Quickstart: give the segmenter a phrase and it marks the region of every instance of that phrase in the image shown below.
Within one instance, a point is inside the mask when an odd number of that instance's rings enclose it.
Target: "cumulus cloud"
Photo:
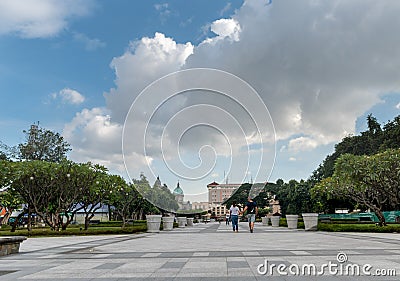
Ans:
[[[288,150],[294,152],[305,151],[309,151],[317,147],[318,146],[318,142],[315,139],[307,137],[300,137],[292,139],[289,142]]]
[[[100,39],[94,38],[90,38],[86,35],[81,33],[74,33],[73,37],[74,37],[75,40],[83,44],[86,50],[88,51],[92,51],[96,50],[100,48],[104,48],[106,45],[106,43],[101,41]]]
[[[0,35],[2,34],[13,33],[24,38],[41,38],[54,36],[68,27],[68,22],[71,18],[84,16],[89,13],[93,5],[93,1],[79,0],[67,0],[63,1],[53,0],[21,0],[17,1],[11,0],[2,0],[0,3]]]
[[[71,158],[79,162],[85,162],[89,161],[102,164],[113,170],[124,171],[124,168],[121,156],[121,139],[122,125],[111,122],[108,109],[103,108],[95,108],[91,109],[85,109],[75,115],[73,119],[70,123],[66,124],[63,131],[63,135],[68,142],[72,145],[73,149],[71,153]]]
[[[114,58],[110,64],[115,71],[116,75],[116,88],[112,89],[105,95],[106,99],[107,107],[111,110],[113,119],[117,122],[123,123],[129,108],[134,100],[145,87],[152,82],[157,79],[172,72],[179,70],[185,63],[187,58],[193,53],[193,45],[189,42],[185,44],[178,44],[171,38],[167,37],[161,33],[155,33],[154,38],[145,37],[138,41],[132,42],[129,48],[122,56]]]
[[[219,38],[223,38],[227,37],[232,39],[234,41],[239,41],[239,35],[241,30],[239,22],[234,19],[221,19],[214,21],[211,25],[211,31],[215,33]]]
[[[75,90],[69,88],[65,88],[56,93],[52,94],[53,99],[61,98],[59,99],[61,99],[63,103],[77,105],[81,104],[85,101],[85,97],[82,94]]]
[[[347,134],[354,132],[356,119],[380,100],[380,94],[399,89],[399,83],[394,74],[394,67],[399,64],[399,49],[394,47],[400,43],[398,37],[393,36],[400,21],[395,15],[400,9],[400,4],[366,1],[318,1],[298,2],[276,1],[269,5],[268,1],[256,0],[246,2],[231,18],[240,24],[239,42],[220,40],[215,44],[210,44],[207,40],[195,48],[194,53],[188,60],[186,67],[202,66],[220,68],[236,74],[254,86],[268,106],[274,121],[278,139],[287,139],[296,134],[302,134],[306,137],[314,140],[318,145],[337,141]]]
[[[400,109],[400,104],[399,102],[396,106],[397,109]]]
[[[321,145],[338,141],[347,134],[354,133],[356,119],[380,100],[382,93],[400,91],[400,83],[397,76],[397,67],[400,63],[399,37],[393,35],[398,33],[400,4],[396,2],[361,0],[347,1],[278,1],[248,0],[231,17],[217,20],[209,26],[216,35],[195,46],[190,43],[181,44],[158,32],[153,38],[145,37],[130,44],[129,49],[122,55],[113,59],[111,64],[116,74],[116,86],[105,95],[109,120],[105,112],[88,110],[80,112],[69,125],[72,143],[83,150],[82,154],[89,158],[101,155],[105,159],[113,159],[120,146],[117,140],[107,137],[98,144],[94,141],[90,147],[81,142],[91,136],[89,130],[75,130],[76,126],[84,128],[93,122],[99,126],[92,126],[100,131],[105,128],[121,130],[130,106],[144,88],[156,79],[178,70],[199,67],[207,67],[225,70],[243,79],[255,88],[267,106],[274,122],[277,139],[283,142],[282,148],[291,152],[310,151]],[[156,145],[167,121],[183,108],[210,100],[204,92],[183,95],[170,103],[169,107],[154,117],[146,143],[152,155],[145,155],[138,139],[144,136],[131,134],[132,147],[137,147],[130,156],[139,158],[135,163],[154,163],[162,157],[157,151]],[[216,134],[196,129],[184,139],[183,149],[198,151],[202,144],[212,144],[217,148],[226,146],[226,141],[220,136],[213,138]],[[213,103],[240,120],[246,113],[236,109],[232,101],[213,98]],[[194,110],[187,112],[183,121],[203,120],[203,116]],[[231,146],[236,148],[243,144],[235,137],[241,134],[239,130],[233,134]],[[139,117],[134,125],[139,133],[147,125]],[[160,88],[149,102],[153,102],[163,95]],[[166,133],[178,135],[179,131],[175,127]],[[202,115],[212,118],[212,113],[207,111]],[[253,127],[244,133],[247,138]],[[253,102],[254,109],[260,103]],[[213,117],[218,120],[220,114]],[[240,149],[234,152],[240,154]]]

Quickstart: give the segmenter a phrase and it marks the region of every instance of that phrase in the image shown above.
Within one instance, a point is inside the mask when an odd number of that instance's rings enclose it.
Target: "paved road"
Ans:
[[[0,258],[0,281],[17,280],[77,280],[81,281],[92,280],[98,281],[103,280],[111,281],[120,280],[213,280],[294,280],[400,280],[400,234],[366,234],[344,233],[308,232],[301,230],[288,230],[284,228],[274,228],[256,224],[255,233],[249,233],[247,223],[240,223],[239,233],[235,233],[223,223],[208,223],[157,234],[141,234],[85,237],[30,238],[22,244],[20,254]],[[347,268],[350,275],[357,271],[356,266],[362,270],[362,266],[372,265],[367,272],[374,273],[378,270],[395,270],[398,276],[360,276],[343,276]],[[347,260],[340,264],[337,259],[338,252],[347,254]],[[312,264],[318,272],[324,269],[324,276],[315,276]],[[261,274],[266,269],[265,263],[269,269],[265,275]],[[338,258],[346,260],[346,256],[340,254]],[[280,265],[280,273],[276,270]],[[339,268],[343,269],[342,275]]]

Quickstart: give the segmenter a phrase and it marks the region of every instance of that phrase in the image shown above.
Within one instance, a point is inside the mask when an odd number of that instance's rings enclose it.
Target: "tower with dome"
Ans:
[[[192,208],[190,201],[184,201],[184,194],[183,190],[180,186],[179,180],[176,187],[173,191],[173,195],[175,196],[175,200],[178,202],[179,208],[178,210],[191,210]]]

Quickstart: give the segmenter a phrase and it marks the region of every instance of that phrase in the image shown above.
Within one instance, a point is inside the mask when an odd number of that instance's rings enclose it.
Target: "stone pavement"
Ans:
[[[264,226],[256,224],[254,233],[249,233],[247,223],[239,223],[239,233],[233,233],[225,223],[209,223],[153,234],[143,234],[78,237],[31,238],[22,243],[20,253],[0,258],[0,281],[17,280],[77,280],[81,281],[92,280],[96,281],[105,280],[109,281],[122,280],[208,280],[212,281],[227,280],[365,280],[400,280],[400,234],[372,234],[309,232]],[[397,276],[343,276],[345,272],[354,275],[355,270],[344,270],[345,266],[359,265],[361,267],[366,264],[371,264],[370,274],[394,269]],[[343,271],[336,274],[334,269],[329,273],[328,268],[321,265],[330,263],[338,264],[336,268]],[[319,276],[308,267],[313,264],[317,271],[324,269],[324,275]],[[265,270],[265,262],[269,267],[274,264],[275,268],[263,275],[259,271]],[[345,253],[338,258],[344,263],[339,263],[337,259],[338,253]],[[300,275],[294,276],[298,267]],[[278,265],[282,271],[277,271]],[[302,266],[305,271],[301,274]]]

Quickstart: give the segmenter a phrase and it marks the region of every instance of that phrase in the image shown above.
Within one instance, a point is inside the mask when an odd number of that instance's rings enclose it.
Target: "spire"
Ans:
[[[184,194],[182,189],[181,189],[179,181],[178,180],[177,185],[173,192],[174,194],[178,194],[182,195]]]

